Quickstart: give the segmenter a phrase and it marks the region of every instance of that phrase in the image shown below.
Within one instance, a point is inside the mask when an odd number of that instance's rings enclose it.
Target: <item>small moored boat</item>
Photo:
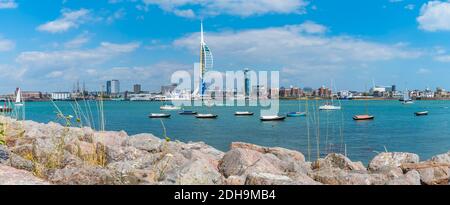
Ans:
[[[245,111],[239,111],[235,112],[235,115],[238,116],[249,116],[255,114],[253,112]]]
[[[357,115],[353,116],[353,119],[356,120],[373,120],[374,118],[374,116],[370,115]]]
[[[160,107],[160,110],[180,110],[181,108],[182,107],[171,105],[164,105]]]
[[[218,115],[212,114],[198,114],[197,113],[196,118],[205,119],[214,119],[218,117]]]
[[[428,115],[428,111],[422,111],[420,112],[415,112],[414,114],[417,116],[421,116]]]
[[[327,104],[325,105],[319,106],[319,110],[340,110],[341,108],[341,106],[336,106],[331,104]]]
[[[182,115],[195,115],[198,113],[194,111],[188,111],[184,110],[186,111],[180,111],[179,114]]]
[[[165,113],[151,113],[149,116],[149,118],[168,118],[172,115]]]
[[[283,116],[279,116],[275,115],[273,116],[261,116],[260,120],[263,121],[281,121],[285,119],[287,117]]]
[[[288,114],[287,112],[287,117],[295,117],[306,116],[306,112],[289,112]]]

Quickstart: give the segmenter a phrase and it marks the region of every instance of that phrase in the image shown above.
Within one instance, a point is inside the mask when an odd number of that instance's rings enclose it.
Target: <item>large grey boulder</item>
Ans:
[[[84,166],[82,167],[67,167],[62,169],[58,169],[48,176],[48,180],[55,184],[72,185],[103,185],[122,184],[119,178],[113,175],[111,171],[99,167],[91,166]]]
[[[50,183],[42,179],[40,179],[36,177],[30,172],[29,172],[0,164],[0,185],[49,185]]]
[[[283,171],[279,169],[278,165],[280,160],[272,154],[263,154],[259,152],[249,149],[235,148],[226,153],[219,163],[219,169],[222,174],[226,177],[234,175],[247,175],[251,173],[256,173],[258,172],[276,174],[283,174]]]
[[[346,171],[341,169],[335,168],[328,168],[326,169],[320,169],[316,170],[310,174],[308,175],[314,180],[324,184],[335,185],[369,185],[374,184],[370,175],[364,172],[356,171]]]
[[[430,160],[430,161],[440,163],[446,163],[450,164],[450,150],[449,152],[442,154],[437,155],[432,157]]]
[[[430,185],[445,185],[449,183],[450,174],[449,163],[441,163],[433,161],[427,161],[418,163],[410,164],[404,164],[402,165],[402,169],[406,171],[415,170],[420,174],[420,179],[423,184]]]
[[[288,177],[283,175],[277,175],[269,173],[252,173],[247,176],[245,183],[247,185],[292,185],[296,184],[295,181]]]
[[[355,170],[356,171],[366,171],[366,169],[362,163],[360,162],[353,162],[348,158],[341,154],[338,154],[332,153],[327,155],[324,159],[319,159],[312,164],[312,168],[314,169],[329,168],[336,168],[349,171]]]
[[[200,160],[191,161],[180,167],[176,169],[172,169],[167,173],[164,181],[171,184],[188,185],[209,185],[222,184],[222,175],[218,172],[216,167],[212,167],[209,163],[202,159],[198,159]]]
[[[160,152],[163,141],[162,139],[158,138],[151,134],[137,134],[139,135],[134,135],[127,138],[123,144],[126,146],[132,146],[138,149],[143,150],[154,153],[156,152]]]
[[[12,153],[10,156],[9,160],[7,161],[7,165],[8,165],[15,168],[25,170],[30,172],[34,171],[34,164],[31,160],[22,158],[22,157],[16,154]]]
[[[7,146],[1,145],[0,146],[0,164],[5,162],[7,162],[5,161],[9,159],[10,151],[5,147]]]
[[[387,181],[386,185],[421,185],[420,175],[416,170],[412,170],[401,176]]]
[[[373,158],[369,164],[368,169],[371,171],[375,171],[385,169],[389,169],[395,167],[400,167],[402,164],[407,163],[418,163],[419,161],[419,157],[418,155],[413,153],[399,152],[382,152],[384,153],[380,153]]]

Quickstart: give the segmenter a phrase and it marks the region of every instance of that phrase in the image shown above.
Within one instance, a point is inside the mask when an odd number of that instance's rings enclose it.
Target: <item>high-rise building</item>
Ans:
[[[137,94],[141,93],[141,85],[140,84],[137,84],[133,85],[133,91],[136,95]]]
[[[111,81],[107,81],[106,84],[106,94],[109,95],[111,94]]]
[[[245,95],[247,98],[250,94],[250,77],[248,75],[249,69],[245,69],[244,72],[244,79],[245,77],[244,85],[244,89]]]
[[[203,29],[203,25],[201,22],[201,39],[200,46],[201,44],[200,59],[200,70],[201,78],[199,87],[201,96],[202,95],[204,95],[206,89],[206,85],[204,81],[204,76],[206,72],[213,69],[213,56],[211,51],[205,42],[204,37]]]
[[[120,92],[120,84],[119,80],[111,80],[111,94],[119,94]]]

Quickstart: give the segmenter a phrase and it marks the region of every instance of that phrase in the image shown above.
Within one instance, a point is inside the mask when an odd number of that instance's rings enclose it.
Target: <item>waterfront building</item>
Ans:
[[[250,93],[250,88],[251,90],[250,86],[251,86],[250,82],[251,84],[250,80],[250,76],[248,76],[249,71],[250,71],[249,69],[245,69],[244,72],[244,89],[245,97],[249,97]]]
[[[42,100],[43,98],[42,92],[38,91],[22,91],[22,99],[25,101],[31,101],[38,100]]]
[[[178,85],[178,84],[175,83],[173,84],[161,86],[161,94],[164,95],[168,96],[169,95],[175,90]]]
[[[106,93],[107,95],[111,95],[111,81],[110,80],[106,82]]]
[[[134,94],[137,94],[141,93],[141,85],[140,84],[137,84],[133,85],[133,90]]]
[[[51,95],[51,99],[56,101],[63,100],[70,100],[71,98],[71,93],[69,92],[52,92]]]
[[[111,93],[109,94],[116,95],[120,93],[120,84],[119,80],[111,80],[110,91]]]

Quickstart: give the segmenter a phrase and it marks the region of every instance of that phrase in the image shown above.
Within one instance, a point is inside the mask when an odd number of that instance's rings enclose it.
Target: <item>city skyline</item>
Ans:
[[[200,21],[203,20],[208,45],[214,52],[214,71],[241,70],[247,67],[256,70],[280,70],[280,85],[319,87],[332,80],[338,90],[363,90],[364,86],[375,80],[376,84],[389,85],[396,84],[399,89],[450,87],[445,76],[450,75],[448,50],[450,45],[446,40],[450,29],[450,1],[431,1],[385,0],[374,2],[362,2],[354,0],[335,2],[291,0],[278,4],[267,2],[259,6],[252,1],[217,2],[213,1],[195,2],[163,2],[143,0],[130,1],[106,0],[91,3],[70,0],[52,1],[0,0],[0,35],[0,94],[12,93],[17,86],[26,90],[59,91],[70,91],[74,81],[84,81],[88,90],[100,90],[105,81],[112,79],[120,79],[120,87],[132,90],[134,84],[141,84],[143,90],[156,91],[162,85],[168,84],[172,73],[177,70],[192,70],[194,63],[199,61]]]

